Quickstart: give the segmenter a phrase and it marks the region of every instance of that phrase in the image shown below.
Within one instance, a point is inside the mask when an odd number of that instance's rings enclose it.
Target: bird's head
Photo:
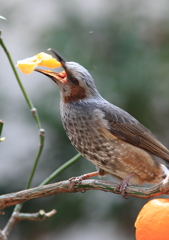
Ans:
[[[97,90],[93,79],[87,70],[79,64],[74,62],[66,62],[57,52],[52,49],[47,50],[51,51],[61,64],[64,70],[64,71],[58,73],[53,71],[47,70],[37,69],[36,67],[35,71],[39,72],[49,77],[53,80],[54,83],[56,83],[61,93],[62,100],[66,103],[67,103],[84,99],[89,98],[96,98],[100,95],[99,94]]]

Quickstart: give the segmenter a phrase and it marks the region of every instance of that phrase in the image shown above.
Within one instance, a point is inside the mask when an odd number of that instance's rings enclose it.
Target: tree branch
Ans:
[[[97,180],[93,179],[94,180],[84,180],[74,185],[74,189],[72,189],[71,184],[72,183],[68,180],[33,188],[17,192],[3,195],[0,196],[0,208],[1,210],[7,207],[18,204],[24,202],[25,202],[31,199],[44,197],[67,192],[67,193],[80,192],[84,192],[87,190],[100,190],[105,192],[109,192],[113,193],[120,194],[120,192],[114,190],[117,188],[118,184],[106,181]],[[151,187],[146,188],[144,187],[128,186],[126,190],[126,195],[138,198],[147,199],[165,194],[169,195],[169,178],[166,178],[163,182],[158,185]]]
[[[38,211],[40,212],[34,213],[20,213],[17,211],[13,212],[12,217],[11,217],[9,222],[8,223],[2,231],[0,231],[0,239],[4,239],[6,240],[14,226],[17,222],[25,220],[32,221],[43,221],[48,217],[49,217],[53,216],[56,212],[56,210],[54,208],[53,210],[47,213],[43,210]],[[19,204],[18,206],[20,206]]]

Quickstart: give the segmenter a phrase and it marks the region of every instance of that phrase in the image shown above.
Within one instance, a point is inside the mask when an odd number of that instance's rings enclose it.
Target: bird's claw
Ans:
[[[122,181],[119,185],[119,186],[115,188],[114,193],[116,193],[120,192],[120,193],[124,199],[128,199],[128,197],[126,191],[128,184],[129,183],[125,182]]]
[[[74,187],[76,184],[80,184],[83,179],[83,177],[81,176],[77,177],[73,177],[69,179],[70,183],[69,188],[71,191],[76,192]]]
[[[97,171],[95,172],[93,172],[82,175],[77,177],[73,177],[69,179],[70,183],[69,190],[70,188],[70,190],[75,192],[75,188],[73,187],[77,184],[80,184],[82,181],[92,177],[100,175],[99,174],[99,172]]]
[[[115,188],[114,193],[119,193],[120,191],[120,193],[124,199],[128,199],[128,197],[126,191],[126,190],[129,185],[133,185],[130,183],[129,182],[130,178],[132,178],[135,174],[136,173],[132,173],[130,174],[124,179],[122,181],[119,185],[119,186]]]

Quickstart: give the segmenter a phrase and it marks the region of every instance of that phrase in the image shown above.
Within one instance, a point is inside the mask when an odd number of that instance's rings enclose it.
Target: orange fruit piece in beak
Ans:
[[[43,52],[40,53],[32,57],[28,58],[27,58],[23,60],[18,61],[17,64],[18,67],[23,73],[28,74],[32,73],[34,69],[38,66],[42,66],[47,67],[53,69],[53,68],[57,68],[61,67],[61,63],[59,62],[54,58],[50,55]]]

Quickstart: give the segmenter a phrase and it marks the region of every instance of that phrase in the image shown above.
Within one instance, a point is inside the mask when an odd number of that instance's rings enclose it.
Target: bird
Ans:
[[[59,53],[50,48],[49,50],[61,64],[63,71],[57,72],[49,70],[45,70],[36,68],[35,71],[43,74],[50,78],[60,90],[60,113],[63,126],[70,141],[76,150],[83,156],[94,164],[98,170],[92,174],[88,174],[87,177],[99,175],[100,176],[111,175],[121,181],[118,189],[125,199],[126,194],[125,192],[128,184],[141,185],[145,183],[155,185],[161,183],[169,174],[169,151],[156,137],[153,133],[127,112],[109,102],[101,96],[96,87],[94,80],[88,71],[78,63],[65,61]]]

